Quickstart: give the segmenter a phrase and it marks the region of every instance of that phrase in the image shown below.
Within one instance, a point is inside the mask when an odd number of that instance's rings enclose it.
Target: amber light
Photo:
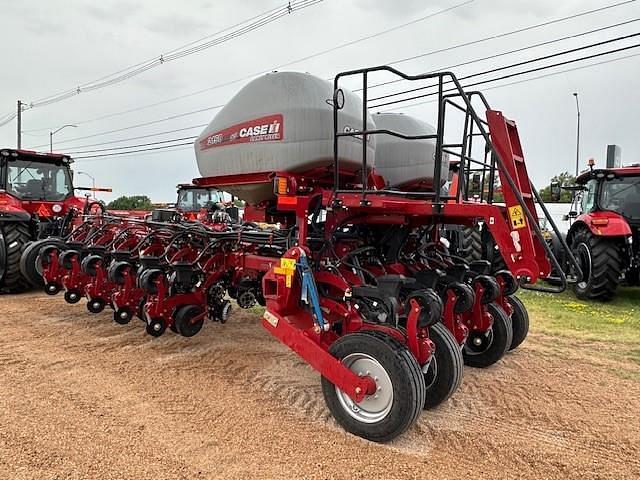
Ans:
[[[285,195],[289,193],[289,187],[288,182],[286,177],[279,177],[275,179],[276,189],[276,193],[279,195]]]
[[[607,218],[600,218],[596,219],[592,219],[591,221],[591,224],[595,226],[603,226],[608,225],[609,221],[609,219]]]
[[[595,165],[595,161],[594,158],[589,158],[588,161],[588,165],[589,167],[593,167]]]

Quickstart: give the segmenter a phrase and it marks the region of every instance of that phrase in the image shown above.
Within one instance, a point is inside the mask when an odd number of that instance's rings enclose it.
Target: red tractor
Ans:
[[[29,283],[20,270],[20,258],[27,245],[32,241],[49,237],[66,235],[70,230],[78,214],[95,206],[87,199],[74,197],[70,157],[64,154],[42,153],[25,150],[3,149],[0,152],[0,288],[9,291],[20,291],[28,287]]]
[[[621,281],[631,285],[639,285],[640,256],[640,166],[599,169],[590,164],[590,169],[576,178],[577,185],[563,188],[575,191],[574,206],[568,216],[572,223],[566,239],[582,270],[583,277],[572,286],[579,299],[596,299],[606,301],[613,298]]]

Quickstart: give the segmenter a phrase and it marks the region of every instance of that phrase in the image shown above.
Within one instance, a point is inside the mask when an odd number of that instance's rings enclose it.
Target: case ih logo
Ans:
[[[244,122],[227,128],[209,135],[200,141],[200,149],[204,150],[215,147],[244,143],[254,142],[279,141],[283,139],[284,129],[283,114],[274,114]]]

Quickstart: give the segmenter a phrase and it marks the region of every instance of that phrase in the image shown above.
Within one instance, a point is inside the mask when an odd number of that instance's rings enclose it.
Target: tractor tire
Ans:
[[[469,263],[475,261],[483,259],[483,248],[482,235],[478,227],[465,227],[459,234],[459,239],[457,255]]]
[[[434,408],[449,398],[458,388],[462,379],[464,367],[462,353],[458,344],[449,330],[441,323],[437,323],[429,328],[429,337],[435,346],[435,351],[424,377],[426,388],[426,397],[423,409],[429,409]]]
[[[527,336],[529,331],[529,317],[525,306],[521,300],[514,295],[506,297],[513,310],[511,317],[513,336],[509,351],[513,350],[523,343]]]
[[[32,241],[29,224],[21,222],[8,222],[0,224],[0,289],[10,293],[17,293],[25,291],[30,287],[29,282],[22,274],[20,268],[20,263],[21,257],[27,246]]]
[[[58,238],[47,238],[29,243],[22,254],[20,260],[20,270],[24,278],[34,287],[42,287],[44,283],[42,276],[42,266],[40,263],[39,255],[43,248],[47,246],[56,246],[62,249],[65,245],[64,241]]]
[[[472,367],[485,368],[497,362],[505,355],[512,343],[513,337],[513,329],[511,319],[499,305],[495,303],[490,303],[486,307],[493,317],[493,323],[491,328],[487,332],[483,333],[479,332],[470,334],[463,348],[463,356],[465,364]]]
[[[362,331],[342,336],[330,346],[329,352],[346,366],[356,373],[369,371],[371,376],[378,377],[376,383],[379,389],[375,395],[370,395],[357,404],[333,384],[325,378],[321,378],[323,394],[328,408],[336,420],[344,429],[353,434],[375,442],[387,442],[397,437],[411,426],[417,419],[425,402],[426,387],[420,366],[407,347],[394,338],[381,332],[369,331]]]
[[[575,295],[581,300],[592,300],[609,301],[614,297],[621,278],[622,268],[622,254],[620,250],[619,243],[616,239],[596,236],[586,229],[577,231],[572,240],[571,248],[583,272],[583,280],[572,285]]]

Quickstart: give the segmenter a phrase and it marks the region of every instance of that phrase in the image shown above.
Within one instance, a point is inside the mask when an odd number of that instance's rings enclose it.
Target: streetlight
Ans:
[[[50,131],[50,152],[54,151],[53,150],[53,145],[52,143],[53,135],[58,132],[67,127],[72,127],[77,128],[77,125],[70,124],[66,124],[54,131]]]
[[[578,93],[574,91],[573,96],[575,97],[577,116],[577,122],[576,145],[576,165],[575,174],[577,178],[579,171],[579,158],[580,136],[580,113]]]
[[[95,182],[95,178],[93,176],[86,172],[78,171],[79,172],[75,172],[79,175],[84,175],[89,177],[92,181],[93,192],[93,197],[96,198],[95,193],[96,186]]]

